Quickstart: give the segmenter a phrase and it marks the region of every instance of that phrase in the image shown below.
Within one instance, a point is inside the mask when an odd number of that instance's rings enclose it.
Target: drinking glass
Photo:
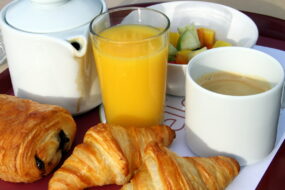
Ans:
[[[156,10],[145,8],[130,7],[128,8],[120,8],[111,10],[95,17],[90,26],[92,44],[96,65],[98,72],[105,114],[107,123],[117,124],[127,126],[149,126],[163,123],[166,83],[168,47],[168,31],[170,23],[166,15]]]

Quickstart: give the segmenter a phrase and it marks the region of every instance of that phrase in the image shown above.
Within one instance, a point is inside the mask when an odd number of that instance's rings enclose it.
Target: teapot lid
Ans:
[[[78,27],[89,23],[94,17],[103,12],[106,7],[104,0],[63,0],[19,0],[12,3],[7,7],[6,12],[5,19],[7,23],[17,29],[28,32],[39,33],[44,33],[59,32],[73,29]]]

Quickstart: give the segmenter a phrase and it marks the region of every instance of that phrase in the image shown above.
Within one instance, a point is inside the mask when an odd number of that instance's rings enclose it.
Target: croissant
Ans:
[[[239,172],[239,165],[237,161],[232,158],[223,156],[209,157],[210,158],[202,157],[180,157],[166,148],[156,143],[150,143],[146,148],[144,154],[143,163],[129,183],[125,184],[120,190],[222,190],[228,185]]]
[[[82,144],[77,145],[69,158],[63,163],[62,167],[55,172],[49,183],[49,190],[65,190],[63,189],[73,190],[82,189],[93,186],[100,186],[110,184],[122,185],[129,181],[129,180],[141,163],[143,150],[149,142],[154,141],[167,146],[171,144],[175,136],[175,132],[170,127],[162,125],[141,128],[135,127],[125,127],[117,125],[105,124],[102,123],[90,128],[86,133]]]
[[[71,115],[64,109],[58,106],[42,104],[29,100],[8,95],[0,94],[0,179],[11,182],[33,182],[50,173],[60,161],[63,152],[69,150],[74,139],[76,129],[76,125]]]

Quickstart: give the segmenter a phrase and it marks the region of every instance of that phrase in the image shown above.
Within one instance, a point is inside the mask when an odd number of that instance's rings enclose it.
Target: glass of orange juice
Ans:
[[[146,8],[128,7],[130,8],[120,8],[111,10],[95,17],[90,26],[93,50],[100,83],[105,114],[107,123],[117,124],[127,126],[149,126],[163,123],[167,69],[168,41],[168,31],[170,23],[166,15],[158,11]]]

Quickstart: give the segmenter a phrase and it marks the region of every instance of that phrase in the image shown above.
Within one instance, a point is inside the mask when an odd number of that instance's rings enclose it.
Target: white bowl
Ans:
[[[196,1],[173,1],[175,2],[170,2],[153,5],[148,7],[154,9],[158,10],[164,13],[169,17],[171,24],[170,31],[177,31],[177,28],[189,24],[193,24],[197,27],[206,27],[215,30],[216,34],[216,39],[230,42],[235,46],[247,47],[249,48],[255,45],[258,38],[258,30],[256,25],[248,16],[241,12],[233,8],[223,5],[215,3],[204,2]],[[170,63],[168,65],[167,94],[178,96],[185,96],[185,73],[186,65],[181,65]]]

